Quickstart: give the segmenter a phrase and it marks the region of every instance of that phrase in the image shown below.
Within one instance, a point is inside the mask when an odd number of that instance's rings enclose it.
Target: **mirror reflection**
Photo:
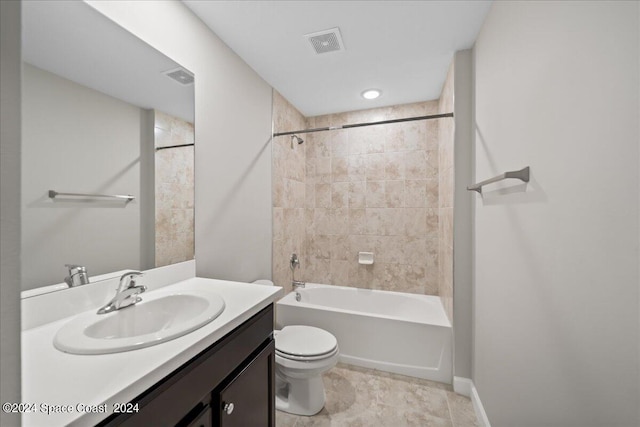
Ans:
[[[194,259],[193,213],[194,209],[194,79],[193,74],[123,29],[83,2],[23,2],[22,159],[22,290],[54,290],[104,279],[126,269],[146,269]]]

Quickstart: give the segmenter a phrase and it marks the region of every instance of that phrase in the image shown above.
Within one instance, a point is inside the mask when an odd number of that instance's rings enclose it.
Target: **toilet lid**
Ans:
[[[309,326],[296,325],[292,326],[287,326],[277,333],[275,337],[276,345],[276,350],[282,353],[297,356],[316,356],[326,354],[331,352],[337,347],[337,340],[332,334],[322,329]]]

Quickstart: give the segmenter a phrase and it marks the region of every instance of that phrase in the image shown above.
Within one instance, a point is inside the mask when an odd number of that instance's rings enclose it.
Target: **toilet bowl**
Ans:
[[[325,403],[325,391],[321,375],[336,365],[339,354],[337,340],[332,334],[319,328],[308,326],[294,325],[285,327],[279,331],[275,331],[276,351],[276,409],[293,414],[311,416],[321,411]]]
[[[322,380],[322,374],[336,365],[339,355],[339,350],[337,340],[331,333],[319,328],[300,325],[291,325],[279,330],[274,331],[276,352],[275,358],[276,364],[276,409],[293,414],[309,416],[321,411],[325,403],[325,392]],[[253,283],[273,285],[270,280],[260,280]]]

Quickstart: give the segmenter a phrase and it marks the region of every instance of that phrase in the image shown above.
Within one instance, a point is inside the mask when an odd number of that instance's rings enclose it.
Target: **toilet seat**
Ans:
[[[293,326],[287,326],[281,330],[275,332],[276,349],[276,353],[285,358],[293,360],[317,360],[330,357],[338,351],[336,338],[328,332],[322,329],[309,326],[295,325]]]
[[[339,351],[337,347],[330,352],[318,355],[310,356],[298,356],[285,353],[281,352],[276,349],[276,355],[289,360],[300,361],[313,361],[325,359],[329,358],[333,356]]]

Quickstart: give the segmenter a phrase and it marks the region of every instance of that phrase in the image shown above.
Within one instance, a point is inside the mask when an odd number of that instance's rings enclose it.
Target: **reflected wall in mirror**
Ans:
[[[123,29],[83,2],[23,2],[22,161],[22,291],[47,286],[46,290],[67,289],[64,278],[70,274],[65,264],[85,265],[92,282],[112,276],[125,269],[146,269],[194,259],[194,212],[194,83],[193,74]],[[132,201],[91,195],[132,195]],[[61,193],[77,193],[83,196],[60,195],[50,198],[49,190]]]

